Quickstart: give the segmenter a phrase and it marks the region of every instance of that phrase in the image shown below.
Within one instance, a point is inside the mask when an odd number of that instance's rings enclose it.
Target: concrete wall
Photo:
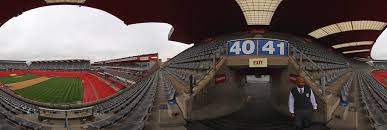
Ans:
[[[215,75],[225,74],[226,78],[225,82],[216,84],[214,78],[209,79],[209,83],[197,94],[193,97],[192,104],[192,110],[190,114],[190,120],[200,120],[216,118],[218,117],[227,115],[231,113],[239,110],[245,103],[247,97],[243,91],[244,90],[240,87],[244,84],[240,81],[242,80],[240,74],[236,71],[234,71],[230,68],[225,65],[223,65],[216,71]]]

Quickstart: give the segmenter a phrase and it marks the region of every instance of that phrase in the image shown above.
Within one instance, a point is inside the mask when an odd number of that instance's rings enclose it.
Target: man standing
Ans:
[[[299,75],[296,79],[296,83],[297,87],[292,88],[289,95],[289,101],[288,101],[290,116],[295,119],[295,125],[297,130],[301,130],[305,127],[309,127],[311,122],[311,120],[313,113],[317,111],[317,105],[314,94],[310,87],[305,85],[304,79],[300,76]]]

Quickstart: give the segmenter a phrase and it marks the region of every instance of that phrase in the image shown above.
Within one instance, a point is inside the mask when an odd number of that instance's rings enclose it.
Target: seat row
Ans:
[[[81,63],[73,62],[75,63],[68,62],[70,63],[32,63],[30,67],[32,69],[60,69],[58,70],[63,69],[89,69],[90,67],[90,63],[86,62],[85,63]]]
[[[38,107],[34,105],[30,104],[20,100],[20,99],[14,97],[6,92],[4,92],[8,90],[0,89],[0,102],[1,106],[2,106],[9,111],[15,114],[28,114],[37,113],[38,111]]]
[[[107,73],[112,75],[117,76],[124,78],[128,80],[135,81],[139,79],[140,77],[134,74],[128,73],[124,71],[122,71],[110,69],[104,68],[106,69],[102,69],[103,71]]]
[[[387,89],[379,85],[372,79],[370,75],[365,73],[366,72],[360,72],[357,74],[358,82],[359,80],[360,91],[362,102],[364,105],[364,109],[367,111],[369,119],[372,124],[372,128],[373,127],[377,130],[383,130],[387,129],[387,115],[381,113],[385,113],[387,109],[386,100],[387,97],[385,95],[387,91]]]
[[[190,84],[190,80],[189,78],[192,74],[193,79],[192,79],[194,84],[197,84],[200,80],[202,78],[210,71],[208,70],[204,71],[187,69],[170,68],[166,68],[167,73],[179,80],[185,85],[189,85]]]
[[[317,71],[320,69],[316,66],[318,66],[323,70],[338,69],[344,68],[348,68],[348,66],[346,65],[337,64],[327,63],[315,63],[315,66],[312,62],[306,61],[304,63],[304,69],[308,71]]]
[[[160,84],[159,86],[161,87],[163,94],[162,92],[161,97],[165,100],[173,100],[175,97],[176,90],[173,86],[170,80],[168,80],[165,78],[166,72],[162,71],[160,71]]]
[[[171,64],[176,64],[190,62],[206,60],[211,60],[214,58],[220,58],[220,56],[225,54],[225,48],[224,43],[218,42],[214,43],[203,43],[200,45],[195,45],[181,53],[172,59]]]
[[[312,41],[307,40],[303,38],[294,36],[292,35],[279,33],[271,32],[269,33],[265,33],[261,35],[266,38],[272,38],[276,39],[287,40],[291,46],[296,47],[294,48],[289,48],[291,55],[295,58],[299,57],[301,52],[307,56],[307,57],[315,62],[319,62],[337,64],[344,64],[348,61],[344,56],[330,50],[324,46],[321,45]]]
[[[152,81],[155,79],[153,78],[149,78],[141,81],[134,85],[129,88],[124,89],[122,93],[115,97],[114,97],[107,101],[99,104],[95,105],[95,112],[100,113],[106,113],[110,112],[117,113],[124,108],[132,103],[139,95],[147,90],[150,85],[151,87]]]
[[[37,130],[43,130],[46,128],[41,125],[41,124],[29,121],[17,116],[16,116],[12,113],[8,111],[4,108],[0,106],[0,115],[3,115],[4,117],[5,118],[17,125],[22,126],[28,129]]]
[[[205,61],[192,62],[177,64],[172,64],[168,66],[171,68],[175,68],[186,69],[201,70],[206,70],[210,69],[213,64],[212,60],[209,60]]]
[[[142,84],[132,89],[140,88],[141,91],[136,90],[134,91],[128,91],[104,103],[98,104],[95,109],[109,109],[114,111],[117,107],[120,110],[114,112],[116,113],[110,117],[106,119],[100,120],[93,123],[88,127],[91,129],[95,128],[99,129],[107,127],[119,121],[124,119],[124,121],[120,123],[120,127],[116,129],[140,129],[144,127],[144,122],[150,114],[151,110],[152,110],[153,104],[155,98],[158,79],[158,75],[156,74],[150,77],[145,81],[136,84]],[[124,102],[120,104],[116,104],[121,102],[117,100],[124,100]],[[116,108],[111,109],[113,107],[108,107],[105,105],[111,105]],[[122,97],[130,98],[125,100],[126,99]]]

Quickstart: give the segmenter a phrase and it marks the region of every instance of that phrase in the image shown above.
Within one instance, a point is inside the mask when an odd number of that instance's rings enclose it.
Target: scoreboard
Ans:
[[[245,55],[252,56],[288,56],[288,41],[283,40],[273,39],[257,38],[259,39],[243,39],[231,40],[227,42],[228,50],[227,49],[228,56],[241,56]]]

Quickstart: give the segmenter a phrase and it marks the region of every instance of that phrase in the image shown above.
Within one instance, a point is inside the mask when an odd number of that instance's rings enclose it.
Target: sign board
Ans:
[[[149,60],[149,57],[147,56],[145,57],[139,57],[140,62],[141,61],[145,61]]]
[[[126,60],[124,61],[130,61],[137,60],[137,57],[129,57],[124,59]]]
[[[273,39],[266,39],[262,38],[260,39],[244,39],[232,40],[227,42],[228,48],[228,56],[238,56],[242,55],[257,56],[288,56],[288,41]]]
[[[267,58],[251,58],[253,59],[249,59],[249,67],[267,67],[268,65]]]
[[[226,78],[226,75],[224,74],[218,74],[220,75],[215,75],[215,84],[217,84],[225,82]]]

